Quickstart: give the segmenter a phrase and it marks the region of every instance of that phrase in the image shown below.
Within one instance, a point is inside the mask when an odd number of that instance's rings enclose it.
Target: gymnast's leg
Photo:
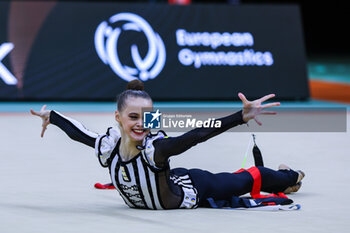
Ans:
[[[254,181],[252,176],[247,170],[239,173],[226,173],[228,172],[214,174],[205,170],[197,169],[190,169],[189,172],[194,185],[199,193],[199,206],[207,206],[206,198],[212,198],[216,200],[230,200],[232,196],[240,196],[244,194],[249,193],[252,191]],[[280,170],[276,171],[265,167],[258,167],[261,174],[261,187],[262,191],[271,192],[282,192],[288,187],[296,184],[298,177],[298,173],[292,170]]]

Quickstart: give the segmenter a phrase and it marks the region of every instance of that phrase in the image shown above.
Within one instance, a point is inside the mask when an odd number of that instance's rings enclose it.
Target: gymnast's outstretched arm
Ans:
[[[197,128],[190,131],[180,136],[176,137],[172,137],[160,139],[154,141],[155,151],[155,162],[160,166],[164,165],[170,156],[176,155],[180,154],[185,151],[199,143],[203,142],[221,133],[226,131],[231,128],[241,124],[246,123],[250,120],[254,119],[258,125],[262,124],[257,117],[259,115],[272,114],[276,114],[276,112],[270,111],[265,111],[264,109],[280,105],[279,102],[270,103],[262,105],[263,102],[275,96],[274,94],[267,95],[259,99],[252,101],[248,101],[245,96],[241,93],[239,93],[238,96],[241,100],[243,104],[243,110],[223,118],[217,119],[221,121],[221,128]]]
[[[43,137],[46,130],[47,126],[51,123],[57,126],[61,129],[72,139],[94,148],[96,139],[98,136],[98,134],[88,130],[79,122],[75,120],[65,116],[55,111],[51,110],[46,110],[46,106],[45,104],[39,112],[31,110],[31,114],[41,117],[42,121],[42,127],[41,137]]]
[[[221,133],[226,131],[231,128],[241,124],[245,123],[242,117],[242,111],[240,111],[225,117],[216,120],[221,122],[221,128],[206,128],[202,127],[200,128],[196,128],[177,137],[170,137],[159,139],[154,141],[153,144],[155,148],[155,153],[154,157],[156,164],[161,167],[167,161],[170,156],[178,155],[194,146],[199,143],[203,142]]]

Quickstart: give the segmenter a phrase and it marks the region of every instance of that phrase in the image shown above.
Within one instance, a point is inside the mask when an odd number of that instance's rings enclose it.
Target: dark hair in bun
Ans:
[[[135,79],[127,83],[126,89],[128,89],[122,92],[122,93],[118,95],[117,100],[117,107],[118,111],[121,111],[125,108],[126,104],[126,100],[130,97],[136,97],[148,99],[151,101],[153,101],[152,100],[148,93],[144,91],[144,85],[142,81],[137,79]]]
[[[130,90],[135,90],[144,91],[144,86],[143,82],[137,79],[135,79],[133,80],[129,82],[128,81],[127,88],[125,89]]]

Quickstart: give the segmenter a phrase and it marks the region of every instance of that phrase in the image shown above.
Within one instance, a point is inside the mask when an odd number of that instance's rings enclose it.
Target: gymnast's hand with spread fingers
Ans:
[[[40,117],[42,120],[42,128],[41,137],[45,136],[44,135],[44,133],[47,127],[50,123],[49,118],[50,120],[50,110],[46,110],[47,105],[44,105],[39,112],[37,112],[31,109],[30,111],[32,115],[34,115]]]
[[[262,125],[262,123],[258,120],[257,116],[260,115],[274,115],[277,113],[273,111],[264,111],[264,109],[276,106],[279,106],[280,104],[279,102],[275,102],[262,105],[262,103],[276,96],[274,95],[276,94],[270,94],[263,97],[259,99],[252,101],[248,101],[245,96],[241,93],[239,93],[238,96],[241,100],[243,104],[243,109],[242,113],[243,119],[246,123],[247,122],[252,119],[254,119],[258,125]]]

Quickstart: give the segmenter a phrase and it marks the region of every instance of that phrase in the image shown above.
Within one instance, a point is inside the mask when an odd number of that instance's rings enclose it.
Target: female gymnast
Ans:
[[[275,114],[275,112],[264,110],[281,104],[277,102],[262,105],[265,100],[273,99],[274,93],[253,101],[248,101],[242,93],[237,94],[243,103],[243,110],[219,119],[221,123],[221,128],[197,128],[176,137],[168,137],[162,130],[154,134],[148,129],[143,129],[142,108],[153,108],[152,98],[144,91],[143,83],[137,79],[128,83],[128,88],[118,96],[115,114],[115,119],[119,124],[119,131],[109,127],[105,134],[99,134],[89,131],[80,123],[53,110],[46,110],[45,104],[39,112],[31,110],[32,114],[41,118],[43,122],[42,125],[41,138],[50,123],[59,127],[72,139],[94,148],[99,161],[103,167],[108,167],[112,182],[127,205],[132,208],[153,209],[167,209],[209,207],[209,200],[219,201],[224,200],[229,200],[233,197],[237,197],[250,192],[254,198],[259,198],[260,191],[272,193],[294,192],[299,189],[304,173],[300,171],[295,171],[282,164],[277,171],[265,167],[259,166],[233,173],[226,172],[214,174],[204,170],[179,168],[171,169],[169,165],[169,157],[178,155],[199,143],[203,142],[237,125],[244,124],[253,119],[261,126],[257,116],[261,114]]]

